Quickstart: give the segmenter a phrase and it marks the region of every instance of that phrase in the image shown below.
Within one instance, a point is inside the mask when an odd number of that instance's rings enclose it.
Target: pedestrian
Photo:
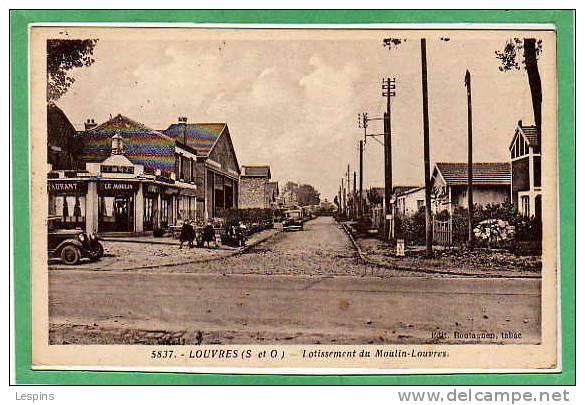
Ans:
[[[188,242],[189,249],[193,247],[193,242],[195,235],[195,233],[192,224],[187,221],[185,221],[181,229],[180,240],[180,248],[181,250],[184,242]]]
[[[211,221],[208,221],[206,226],[205,226],[203,234],[203,238],[204,242],[207,242],[207,246],[209,249],[210,245],[210,242],[213,240],[217,247],[217,244],[215,240],[215,230]]]

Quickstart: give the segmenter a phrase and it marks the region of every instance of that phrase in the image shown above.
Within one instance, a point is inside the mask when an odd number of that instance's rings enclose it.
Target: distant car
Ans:
[[[283,230],[287,231],[292,230],[303,230],[304,226],[303,216],[301,210],[290,210],[285,212],[284,211]]]
[[[59,218],[49,218],[48,223],[48,252],[49,258],[60,258],[64,264],[73,265],[79,263],[82,258],[88,258],[91,260],[97,260],[103,257],[104,252],[103,247],[95,234],[87,234],[80,229],[54,229],[54,222]]]

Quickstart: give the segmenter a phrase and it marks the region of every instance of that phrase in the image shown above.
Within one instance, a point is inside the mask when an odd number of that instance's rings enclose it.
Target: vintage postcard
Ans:
[[[33,369],[44,369],[323,374],[466,372],[554,372],[560,369],[558,294],[557,97],[556,34],[553,25],[355,26],[192,26],[34,25],[30,27],[31,256]]]

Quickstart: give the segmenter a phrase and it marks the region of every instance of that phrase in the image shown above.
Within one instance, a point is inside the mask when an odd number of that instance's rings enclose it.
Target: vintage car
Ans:
[[[87,234],[80,229],[54,229],[55,222],[60,218],[56,217],[48,218],[48,252],[49,258],[60,258],[64,264],[73,265],[79,263],[82,258],[88,258],[91,260],[98,260],[103,256],[104,252],[103,247],[95,234]]]
[[[292,230],[303,230],[304,224],[302,212],[299,208],[298,210],[293,210],[285,211],[284,214],[283,226],[283,230],[287,231]]]

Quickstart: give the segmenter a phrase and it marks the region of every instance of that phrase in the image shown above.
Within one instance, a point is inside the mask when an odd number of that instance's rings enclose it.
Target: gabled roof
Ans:
[[[83,149],[80,157],[83,161],[92,162],[102,161],[111,155],[111,138],[118,133],[123,139],[125,151],[125,155],[132,163],[144,165],[145,168],[156,169],[167,172],[173,171],[175,163],[175,140],[123,115],[119,114],[109,120],[83,133]]]
[[[66,140],[67,137],[76,137],[77,132],[64,112],[54,103],[47,103],[47,128],[49,141],[56,140],[61,141]]]
[[[397,195],[401,195],[406,193],[410,190],[417,189],[421,186],[407,186],[401,185],[399,186],[394,186],[393,189],[393,194]]]
[[[509,148],[511,150],[513,146],[518,135],[522,135],[528,144],[530,146],[538,148],[539,144],[536,126],[528,126],[522,125],[522,121],[519,121],[516,130],[512,139],[510,143]]]
[[[176,123],[169,126],[164,132],[166,135],[171,137],[180,143],[184,143],[198,152],[198,155],[207,156],[211,151],[222,133],[227,126],[225,123]]]
[[[507,162],[491,162],[489,163],[473,163],[472,167],[473,185],[511,185],[511,164]],[[467,185],[467,163],[450,163],[440,162],[435,165],[433,178],[438,171],[448,186],[459,185]]]
[[[242,177],[261,177],[270,179],[271,175],[270,166],[268,165],[258,165],[254,166],[248,165],[243,165],[242,168]]]
[[[408,195],[417,192],[421,190],[424,190],[425,187],[423,186],[417,186],[419,187],[414,187],[407,189],[400,193],[396,193],[397,198],[398,197]]]

